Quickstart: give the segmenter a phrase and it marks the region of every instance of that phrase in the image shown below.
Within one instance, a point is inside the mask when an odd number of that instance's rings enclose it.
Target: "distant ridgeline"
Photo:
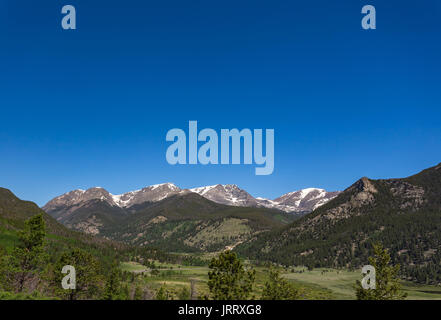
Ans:
[[[156,202],[148,201],[132,205],[128,208],[116,206],[102,199],[92,199],[70,206],[55,207],[47,211],[67,227],[99,236],[138,246],[153,246],[174,252],[199,252],[216,251],[232,247],[256,235],[261,232],[280,227],[294,220],[296,216],[279,210],[264,208],[242,207],[230,206],[213,202],[196,193],[188,191],[172,195]]]
[[[72,229],[138,246],[154,245],[175,252],[217,251],[221,249],[230,248],[262,232],[282,227],[304,214],[313,210],[336,196],[339,192],[328,192],[322,189],[310,188],[287,193],[274,200],[252,197],[249,193],[235,185],[216,185],[187,189],[181,189],[172,183],[162,183],[115,196],[99,186],[85,190],[73,190],[57,197],[48,202],[43,209],[59,222]]]

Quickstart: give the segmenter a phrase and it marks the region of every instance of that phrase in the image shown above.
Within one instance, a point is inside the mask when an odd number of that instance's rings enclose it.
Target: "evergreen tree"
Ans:
[[[97,260],[89,253],[83,250],[75,248],[69,252],[64,253],[56,264],[54,270],[53,269],[52,283],[55,290],[56,294],[65,299],[73,300],[82,299],[88,299],[96,297],[100,291],[102,280],[99,274],[99,265]],[[63,289],[61,286],[61,281],[65,275],[61,271],[64,265],[70,265],[74,267],[76,272],[76,289]]]
[[[211,260],[209,267],[211,270],[208,274],[209,278],[208,282],[211,298],[215,300],[245,300],[250,297],[255,278],[255,270],[245,270],[244,266],[235,253],[230,251],[226,251],[221,253],[218,257]]]
[[[131,298],[129,286],[126,282],[123,286],[122,284],[121,295],[121,299],[126,300],[130,300]]]
[[[189,300],[190,298],[190,291],[187,286],[183,287],[178,293],[178,296],[179,300]]]
[[[2,247],[0,245],[0,291],[5,291],[8,285],[7,282],[7,254],[6,250]]]
[[[163,287],[162,285],[158,291],[157,290],[156,296],[156,300],[169,300],[169,293],[165,287],[164,284]]]
[[[400,269],[400,265],[391,266],[390,261],[391,259],[387,249],[384,249],[381,244],[378,243],[373,245],[374,252],[374,256],[369,258],[369,263],[375,268],[376,288],[374,289],[364,289],[362,286],[360,281],[356,280],[356,296],[358,300],[398,300],[407,298],[407,293],[402,292],[398,274]]]
[[[300,294],[298,290],[290,283],[287,280],[280,277],[280,272],[274,269],[270,269],[269,279],[270,280],[266,282],[263,291],[261,299],[264,300],[294,300],[299,299]]]
[[[143,292],[141,287],[140,286],[136,286],[135,288],[134,295],[133,299],[136,300],[142,300],[143,298]]]
[[[123,298],[123,294],[122,290],[121,283],[120,273],[117,267],[118,266],[113,265],[112,270],[111,269],[109,277],[107,278],[103,296],[104,301],[105,300],[119,300]]]
[[[1,263],[1,267],[3,287],[9,291],[14,291],[18,293],[22,292],[26,289],[34,289],[38,283],[46,261],[48,256],[44,251],[46,233],[45,222],[42,214],[38,214],[25,221],[24,229],[18,232],[19,244],[14,249],[11,255],[3,255]]]

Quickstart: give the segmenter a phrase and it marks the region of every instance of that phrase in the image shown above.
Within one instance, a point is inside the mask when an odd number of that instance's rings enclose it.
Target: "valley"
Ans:
[[[106,292],[110,275],[120,274],[121,288],[126,288],[117,297],[151,299],[180,299],[192,292],[195,299],[209,295],[208,280],[210,259],[217,257],[226,250],[233,250],[246,267],[256,270],[252,296],[260,298],[270,276],[270,270],[276,270],[298,293],[297,299],[355,299],[354,282],[361,279],[360,271],[372,255],[372,244],[377,243],[384,245],[393,265],[398,266],[400,282],[409,299],[441,299],[441,251],[441,164],[406,178],[375,180],[363,177],[342,192],[332,193],[312,188],[290,193],[274,200],[271,206],[260,206],[262,199],[254,198],[234,185],[219,185],[183,190],[170,183],[147,187],[137,191],[114,196],[101,187],[71,191],[52,200],[41,209],[34,203],[17,198],[10,190],[0,188],[0,268],[11,271],[9,265],[23,243],[23,232],[33,218],[40,216],[45,226],[45,257],[48,267],[40,266],[39,272],[44,274],[40,280],[47,288],[37,292],[51,297],[58,294],[47,280],[56,275],[55,268],[67,255],[93,262],[100,294],[92,293],[83,297],[96,299]],[[313,210],[305,213],[281,210],[274,206],[290,199],[299,205],[303,201],[303,209]],[[315,201],[311,206],[305,205],[309,201]],[[0,277],[0,282],[10,280]]]
[[[355,299],[354,289],[353,288],[355,281],[361,279],[361,275],[359,271],[352,271],[337,269],[320,268],[308,271],[306,267],[297,267],[292,269],[279,268],[282,277],[286,279],[302,292],[301,299],[310,300],[351,300]],[[179,294],[185,287],[190,293],[190,282],[194,282],[197,295],[201,295],[208,294],[209,290],[207,285],[209,268],[206,266],[187,266],[176,264],[162,264],[157,261],[157,265],[159,272],[157,275],[152,275],[151,270],[140,264],[135,262],[125,262],[120,265],[122,270],[133,273],[137,275],[137,281],[150,288],[157,290],[162,286],[166,287],[169,291],[173,299],[180,299]],[[403,282],[403,289],[408,295],[408,300],[441,300],[441,288],[438,286],[424,285],[420,285],[409,282]],[[264,285],[267,280],[268,274],[267,268],[261,267],[254,267],[256,271],[256,284],[253,293],[256,296],[260,296]]]

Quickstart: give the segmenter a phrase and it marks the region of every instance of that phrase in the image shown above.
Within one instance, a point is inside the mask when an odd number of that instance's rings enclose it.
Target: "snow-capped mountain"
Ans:
[[[299,213],[310,212],[337,196],[340,192],[328,192],[323,189],[314,188],[310,188],[284,194],[280,197],[273,200],[262,198],[255,198],[246,191],[233,184],[207,186],[183,190],[172,183],[165,183],[150,186],[137,190],[117,195],[113,195],[106,190],[100,187],[96,187],[85,190],[78,189],[64,194],[55,198],[47,203],[43,208],[47,212],[56,212],[60,211],[66,213],[77,209],[90,200],[100,200],[104,201],[110,205],[121,208],[129,208],[136,204],[141,204],[147,202],[156,202],[177,194],[188,192],[194,192],[214,202],[227,205],[247,207],[262,207],[278,209],[286,212]]]
[[[273,200],[276,205],[276,207],[284,211],[293,212],[301,212],[299,211],[307,212],[312,211],[336,197],[340,192],[327,192],[326,190],[317,188],[308,188],[292,192],[285,194],[280,197]]]
[[[221,184],[190,189],[190,191],[195,192],[208,199],[214,202],[228,205],[252,207],[264,207],[278,209],[287,212],[310,212],[337,196],[340,192],[328,192],[323,189],[313,188],[309,188],[285,194],[278,198],[273,200],[262,198],[254,198],[249,193],[235,185],[222,185]]]
[[[53,210],[59,207],[72,207],[88,201],[94,199],[100,199],[112,204],[114,204],[113,199],[111,194],[104,189],[100,187],[94,187],[87,190],[78,189],[66,193],[53,199],[46,204],[43,208],[46,212]]]
[[[191,191],[197,193],[206,198],[214,202],[222,204],[238,206],[250,207],[254,207],[258,206],[257,200],[244,190],[233,184],[223,185],[219,184],[215,185],[189,189]]]
[[[172,195],[179,194],[182,190],[178,187],[172,183],[164,183],[150,186],[139,190],[129,192],[119,195],[112,195],[113,201],[120,207],[129,207],[135,204],[140,204],[146,202],[154,202],[162,200]]]
[[[153,185],[139,190],[127,192],[127,193],[116,195],[111,194],[106,190],[100,187],[95,187],[85,190],[78,189],[64,194],[53,199],[41,208],[47,212],[51,212],[61,207],[73,207],[78,206],[90,200],[97,199],[102,200],[113,206],[115,206],[123,208],[146,202],[155,202],[166,198],[172,195],[180,193],[182,190],[172,183],[165,183],[163,184]]]

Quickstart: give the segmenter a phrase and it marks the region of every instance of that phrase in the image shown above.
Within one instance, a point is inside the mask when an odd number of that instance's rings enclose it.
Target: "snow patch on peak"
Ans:
[[[204,195],[211,190],[215,188],[220,185],[212,185],[210,186],[199,187],[195,188],[189,189],[191,191],[199,194],[203,196]]]
[[[306,195],[314,191],[324,191],[323,189],[313,188],[304,188],[306,189],[302,189],[300,190],[303,195]]]
[[[161,187],[168,187],[169,189],[176,190],[181,189],[179,188],[173,183],[167,182],[169,183],[165,183],[152,185],[146,188],[152,189],[150,190],[154,190]]]
[[[319,188],[307,188],[296,191],[287,193],[278,198],[273,200],[281,206],[285,206],[286,210],[299,211],[312,211],[336,197],[340,192],[327,192],[326,190]]]

